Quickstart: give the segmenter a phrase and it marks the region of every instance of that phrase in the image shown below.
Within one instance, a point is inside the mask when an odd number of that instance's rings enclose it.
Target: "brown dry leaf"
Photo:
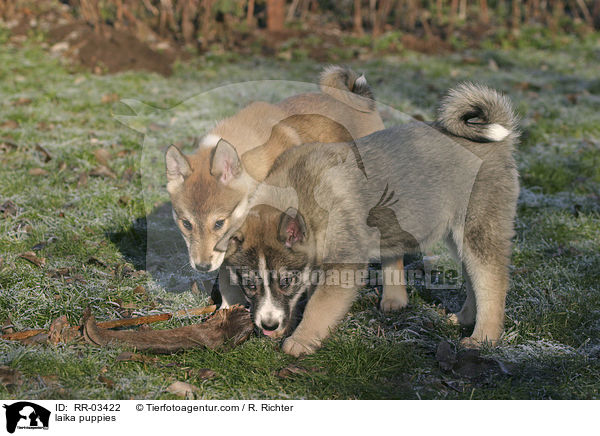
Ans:
[[[92,256],[86,261],[87,264],[92,265],[100,266],[104,268],[107,268],[108,266],[105,262],[97,258]]]
[[[118,201],[118,202],[121,206],[125,206],[130,202],[131,198],[130,196],[124,195],[126,196],[121,196]]]
[[[117,153],[117,157],[122,158],[127,156],[131,154],[133,150],[123,149]]]
[[[101,101],[102,105],[103,104],[111,103],[119,101],[120,98],[118,94],[116,93],[109,93],[111,94],[106,94],[102,96]]]
[[[36,144],[35,150],[41,153],[43,162],[45,163],[50,161],[52,158],[52,157],[49,151],[44,147],[39,144]]]
[[[18,147],[16,143],[9,139],[5,138],[0,138],[0,152],[7,152],[16,150]]]
[[[191,291],[194,296],[200,296],[200,294],[201,294],[197,284],[196,281],[193,281],[191,287]]]
[[[451,370],[456,363],[456,354],[451,344],[447,340],[439,343],[437,348],[436,355],[436,359],[439,363],[441,369],[445,371]]]
[[[144,286],[140,285],[137,285],[133,290],[134,294],[143,295],[147,295],[147,292]]]
[[[52,322],[49,328],[48,337],[49,342],[55,345],[62,342],[68,342],[74,338],[72,334],[69,334],[70,328],[66,315],[63,315]]]
[[[84,172],[81,172],[78,178],[77,187],[82,187],[87,186],[88,180],[88,174]]]
[[[108,166],[108,163],[111,158],[110,152],[108,150],[101,148],[94,150],[94,155],[98,163],[104,166]]]
[[[123,172],[122,179],[127,182],[131,182],[136,174],[134,169],[130,167],[129,167]]]
[[[114,380],[111,379],[103,375],[99,375],[98,378],[99,381],[104,384],[107,388],[112,389],[114,388],[115,384]]]
[[[58,168],[59,172],[61,172],[65,170],[66,168],[67,170],[67,163],[63,161],[59,163]]]
[[[56,127],[55,126],[53,123],[47,123],[42,121],[37,123],[37,129],[40,130],[47,131],[52,130]]]
[[[7,129],[15,129],[19,127],[19,123],[17,121],[13,120],[8,120],[0,124],[0,128]]]
[[[15,369],[11,368],[7,366],[0,366],[0,384],[1,384],[8,389],[11,390],[21,385],[22,383],[22,373]]]
[[[194,370],[189,370],[187,374],[191,377],[195,376],[199,379],[204,380],[212,379],[212,378],[216,377],[217,373],[215,371],[208,368],[200,368],[202,369]]]
[[[5,219],[8,216],[16,216],[17,212],[17,207],[12,201],[8,200],[0,206],[0,215],[1,213]]]
[[[43,257],[38,257],[35,252],[31,251],[29,251],[19,255],[19,257],[24,259],[30,262],[39,267],[44,267],[47,260]]]
[[[198,387],[185,382],[177,381],[169,386],[166,390],[170,393],[183,398],[193,397],[194,392],[200,391]]]
[[[286,367],[280,370],[276,373],[277,376],[281,378],[288,378],[296,375],[303,374],[307,374],[309,371],[305,368],[295,365],[291,364]]]
[[[70,276],[71,272],[71,268],[63,267],[65,268],[61,268],[54,270],[48,272],[48,276],[52,278],[62,278]]]
[[[9,317],[7,317],[2,324],[1,330],[2,334],[9,334],[14,333],[15,329],[13,323]],[[0,260],[1,262],[1,257]]]
[[[118,178],[117,177],[117,176],[111,169],[106,166],[102,165],[100,165],[92,170],[89,174],[91,175],[89,176],[100,177],[108,177],[114,179]]]
[[[30,175],[35,176],[45,176],[49,174],[50,173],[46,170],[42,168],[33,168],[28,171],[29,176]]]
[[[58,386],[59,384],[59,380],[57,375],[42,375],[44,376],[39,376],[40,378],[46,386],[50,387],[51,386]]]
[[[30,98],[23,97],[21,97],[11,103],[15,106],[29,105],[32,101]]]

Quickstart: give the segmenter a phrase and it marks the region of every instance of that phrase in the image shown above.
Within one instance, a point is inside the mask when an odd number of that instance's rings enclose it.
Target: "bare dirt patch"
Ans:
[[[154,72],[167,76],[172,73],[172,64],[177,57],[174,50],[157,51],[138,39],[131,33],[125,30],[120,30],[106,26],[96,29],[86,23],[75,22],[55,27],[49,31],[48,36],[52,51],[61,53],[97,73],[112,73],[130,70],[142,70]]]

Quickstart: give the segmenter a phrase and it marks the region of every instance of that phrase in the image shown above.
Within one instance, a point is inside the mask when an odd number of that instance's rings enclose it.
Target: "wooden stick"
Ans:
[[[106,329],[155,323],[168,320],[173,317],[188,316],[197,316],[214,312],[216,311],[216,305],[211,305],[203,307],[179,310],[172,313],[168,313],[131,318],[127,318],[115,320],[111,320],[97,323],[98,327]],[[24,340],[42,333],[48,333],[47,329],[33,329],[1,335],[0,339],[14,341]],[[73,326],[69,328],[75,330],[79,330],[81,326]]]

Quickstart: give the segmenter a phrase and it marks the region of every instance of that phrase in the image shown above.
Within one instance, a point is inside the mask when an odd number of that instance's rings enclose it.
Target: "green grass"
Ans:
[[[384,316],[375,308],[376,291],[364,291],[334,336],[314,355],[297,361],[281,353],[278,344],[257,336],[235,349],[218,351],[196,350],[144,361],[116,361],[121,349],[101,349],[83,345],[27,345],[0,341],[0,363],[23,372],[24,384],[10,390],[0,385],[1,398],[172,398],[165,390],[174,379],[198,385],[201,398],[407,398],[412,399],[597,398],[600,387],[600,165],[600,94],[597,76],[599,46],[590,39],[560,50],[540,44],[507,51],[492,49],[434,58],[411,53],[351,65],[366,75],[380,101],[410,115],[420,114],[430,119],[438,99],[447,88],[463,80],[481,81],[506,92],[513,99],[522,119],[523,139],[517,152],[522,184],[503,346],[482,353],[511,365],[510,375],[497,372],[471,378],[442,371],[436,359],[436,346],[444,339],[456,344],[464,332],[446,322],[441,307],[457,309],[464,296],[460,290],[439,292],[412,285],[410,308],[391,316]],[[322,66],[308,61],[282,62],[264,59],[239,60],[234,64],[217,57],[198,58],[178,66],[170,79],[139,71],[99,77],[47,55],[37,42],[29,42],[18,48],[4,43],[0,48],[0,136],[19,145],[0,154],[0,204],[11,199],[19,208],[16,216],[0,217],[0,321],[9,318],[17,330],[47,327],[57,316],[66,315],[71,323],[77,323],[85,306],[91,305],[98,319],[109,319],[128,314],[118,304],[137,315],[167,311],[206,304],[207,296],[195,296],[187,285],[176,285],[178,292],[167,292],[159,280],[144,271],[146,238],[143,218],[167,197],[161,182],[148,184],[148,171],[161,171],[160,151],[168,144],[179,140],[184,147],[214,122],[208,114],[228,114],[235,110],[238,96],[216,102],[209,112],[198,94],[228,83],[266,79],[314,81]],[[99,147],[108,150],[114,177],[89,177],[86,184],[78,184],[81,175],[99,166],[94,153]],[[130,108],[119,102],[102,103],[102,96],[112,94],[144,102],[138,118],[122,119],[149,134],[145,136],[118,121],[119,116],[135,115]],[[37,253],[48,260],[40,269],[17,256],[50,237],[56,239]],[[277,377],[277,371],[292,363],[309,370],[288,378]],[[155,326],[160,329],[187,324],[196,319],[180,318]],[[217,377],[202,381],[195,370],[209,367],[217,372]],[[59,268],[71,268],[68,277],[52,277],[49,273]],[[53,158],[46,163],[35,144],[45,147]],[[443,249],[438,250],[443,265],[453,265]],[[28,174],[35,167],[48,171],[46,177]],[[138,284],[148,288],[148,296],[133,292]],[[29,104],[15,104],[20,97],[32,100]],[[115,383],[101,382],[100,373]],[[180,273],[190,277],[189,267]]]

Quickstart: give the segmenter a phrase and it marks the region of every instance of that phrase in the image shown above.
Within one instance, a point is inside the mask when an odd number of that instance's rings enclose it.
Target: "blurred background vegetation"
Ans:
[[[198,54],[211,54],[235,57],[257,55],[273,56],[286,60],[310,58],[320,62],[337,62],[349,60],[366,60],[372,57],[403,52],[409,50],[434,54],[474,48],[559,48],[572,39],[597,38],[600,27],[600,0],[290,0],[9,0],[0,0],[0,17],[15,39],[23,38],[37,32],[49,33],[53,50],[75,58],[99,72],[127,69],[151,69],[169,75],[172,60]]]

